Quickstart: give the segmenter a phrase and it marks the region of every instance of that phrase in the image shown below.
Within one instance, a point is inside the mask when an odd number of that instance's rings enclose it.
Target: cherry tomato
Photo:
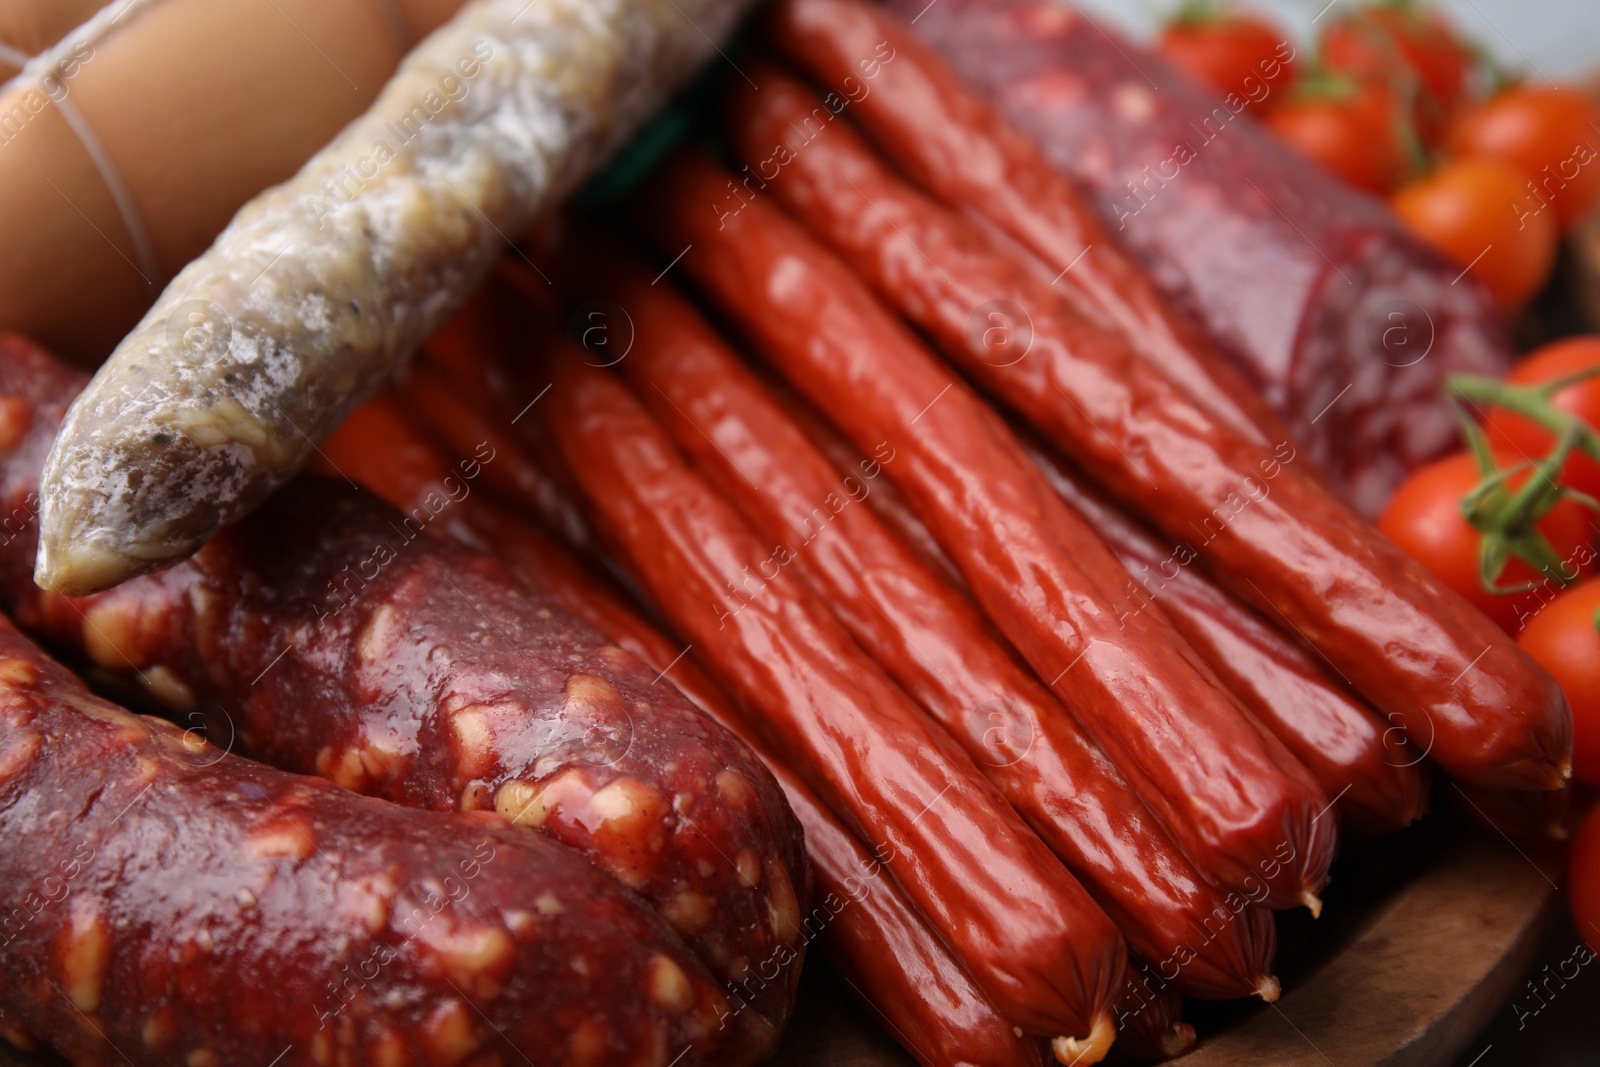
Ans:
[[[1462,517],[1461,501],[1482,479],[1473,456],[1463,451],[1418,469],[1403,482],[1379,519],[1378,528],[1443,582],[1511,633],[1559,590],[1561,580],[1593,572],[1597,562],[1589,510],[1569,498],[1559,501],[1536,526],[1567,568],[1549,584],[1549,591],[1533,590],[1513,595],[1495,594],[1484,588],[1480,575],[1481,534]],[[1500,575],[1497,585],[1514,586],[1534,581],[1539,577],[1528,563],[1513,557]],[[1513,489],[1525,482],[1531,471],[1512,478]]]
[[[1586,940],[1592,950],[1600,951],[1600,807],[1588,816],[1571,848],[1568,886],[1573,915],[1580,933]]]
[[[1529,212],[1526,207],[1526,178],[1515,166],[1491,159],[1463,159],[1444,164],[1430,174],[1399,189],[1391,199],[1392,207],[1413,232],[1477,275],[1506,310],[1518,309],[1542,287],[1552,270],[1559,242],[1558,228],[1551,212]]]
[[[1518,385],[1536,385],[1557,380],[1585,370],[1600,372],[1600,335],[1564,339],[1538,349],[1516,365],[1508,376],[1508,382]],[[1551,432],[1527,417],[1499,408],[1491,408],[1485,426],[1493,446],[1519,458],[1536,459],[1548,454],[1556,443]],[[1593,427],[1600,427],[1600,373],[1595,377],[1566,387],[1556,392],[1551,399],[1555,407],[1575,415]],[[1561,475],[1563,484],[1600,499],[1600,462],[1584,453],[1574,452],[1569,457]]]
[[[1537,210],[1547,203],[1564,228],[1586,215],[1600,197],[1600,107],[1588,93],[1573,88],[1524,86],[1503,91],[1465,113],[1451,130],[1450,148],[1457,156],[1495,158],[1519,167],[1534,184],[1528,207]]]
[[[1574,717],[1574,778],[1592,785],[1600,785],[1600,617],[1600,580],[1591,580],[1559,593],[1529,620],[1518,638],[1518,643],[1556,678],[1567,697]],[[1600,905],[1600,895],[1594,901]]]
[[[1293,80],[1295,51],[1286,34],[1265,20],[1224,8],[1205,5],[1181,15],[1164,28],[1157,47],[1160,53],[1193,77],[1225,94],[1236,93],[1253,100],[1267,93],[1289,84]]]
[[[1264,121],[1285,142],[1352,185],[1374,193],[1385,193],[1403,178],[1409,166],[1402,131],[1403,118],[1393,97],[1378,86],[1356,84],[1346,80],[1310,94],[1294,93],[1266,115]]]
[[[1467,87],[1474,63],[1471,52],[1437,12],[1404,5],[1368,5],[1362,6],[1331,23],[1321,37],[1322,60],[1330,69],[1366,80],[1383,81],[1407,98],[1415,96],[1414,119],[1424,140],[1431,144],[1459,103]]]

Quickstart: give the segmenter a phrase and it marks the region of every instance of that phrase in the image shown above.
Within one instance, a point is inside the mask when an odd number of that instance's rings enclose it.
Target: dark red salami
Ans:
[[[446,811],[488,809],[580,850],[658,909],[728,988],[735,1010],[729,1020],[750,1055],[774,1048],[792,1002],[803,944],[798,924],[810,892],[801,832],[774,779],[758,759],[643,663],[511,576],[500,563],[440,536],[452,496],[472,493],[475,467],[494,462],[492,453],[465,458],[438,494],[406,514],[338,480],[302,477],[242,523],[225,530],[189,562],[91,597],[70,600],[40,591],[30,580],[36,478],[56,422],[82,379],[33,349],[0,350],[0,394],[23,400],[3,411],[29,423],[0,466],[0,505],[16,518],[17,533],[0,546],[0,594],[19,623],[88,658],[98,670],[139,682],[146,696],[177,713],[227,711],[222,730],[268,762],[414,807]]]
[[[1439,388],[1446,372],[1503,373],[1511,356],[1491,299],[1475,281],[1407,235],[1381,202],[1351,188],[1275,141],[1250,118],[1251,102],[1241,96],[1219,99],[1143,49],[1090,20],[1074,5],[1034,0],[888,0],[963,76],[1033,138],[1053,164],[1078,183],[1109,229],[1125,242],[1174,301],[1204,324],[1359,510],[1374,515],[1403,473],[1457,445],[1457,429]]]
[[[436,1065],[515,1063],[521,1058],[572,1066],[752,1062],[720,1024],[731,1008],[716,982],[662,919],[576,852],[513,827],[491,813],[419,813],[244,760],[166,722],[137,717],[94,695],[0,619],[0,1024],[0,1035],[23,1050],[49,1046],[77,1064],[297,1067],[349,1063]]]

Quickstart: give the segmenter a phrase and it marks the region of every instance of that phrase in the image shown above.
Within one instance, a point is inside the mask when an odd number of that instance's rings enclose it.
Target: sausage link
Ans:
[[[1000,255],[981,233],[901,180],[840,122],[806,135],[790,125],[827,108],[782,75],[762,71],[760,94],[738,92],[733,134],[749,159],[787,152],[781,174],[767,186],[963,369],[1027,418],[1095,480],[1180,543],[1194,544],[1197,556],[1231,591],[1272,618],[1281,616],[1395,725],[1454,775],[1489,788],[1557,788],[1570,772],[1571,717],[1558,685],[1501,630],[1294,465],[1299,453],[1287,439],[1267,449],[1237,433],[1132,354],[1125,343],[1070,312],[1045,283]],[[1024,309],[1031,337],[1023,358],[984,328],[983,312],[997,305]],[[725,190],[713,209],[697,204],[699,215],[714,215],[732,194]],[[746,204],[738,219],[763,205]]]
[[[915,181],[955,210],[973,210],[1042,259],[1057,288],[1087,312],[1099,316],[1128,343],[1234,429],[1268,445],[1289,437],[1280,420],[1195,322],[1174,310],[1064,177],[1052,168],[1029,139],[965,86],[949,67],[894,14],[857,0],[783,0],[771,9],[767,37],[825,87],[847,94],[851,113]]]
[[[76,1064],[306,1066],[338,1061],[453,1066],[536,1055],[542,1063],[589,1067],[604,1063],[747,1063],[718,1024],[730,1009],[718,985],[660,917],[574,851],[516,829],[492,813],[417,813],[241,759],[165,722],[137,717],[99,698],[0,619],[0,970],[0,1034],[20,1049],[50,1046]]]
[[[1182,999],[1176,987],[1151,975],[1148,964],[1132,953],[1125,973],[1124,988],[1116,1003],[1118,1036],[1111,1060],[1121,1063],[1154,1063],[1176,1058],[1194,1046],[1196,1036],[1193,1026],[1181,1021]]]
[[[21,623],[85,654],[99,669],[137,681],[151,698],[178,712],[226,708],[242,745],[270,762],[413,807],[444,810],[491,808],[580,850],[658,909],[725,983],[793,952],[810,882],[799,828],[765,766],[643,664],[514,579],[497,562],[433,533],[458,496],[471,500],[472,462],[493,463],[487,453],[455,465],[440,491],[404,515],[340,483],[307,477],[219,537],[191,562],[78,601],[43,593],[27,577],[33,527],[0,547],[0,590]],[[15,508],[35,498],[36,462],[79,378],[57,379],[53,396],[21,361],[0,361],[0,393],[33,405],[22,445],[0,464],[0,496]],[[754,1007],[732,1020],[749,1055],[771,1052],[792,1004],[799,968],[781,967]]]
[[[1123,611],[1138,612],[1155,605],[1239,698],[1314,775],[1345,818],[1367,831],[1401,829],[1422,816],[1427,807],[1429,782],[1421,749],[1387,724],[1299,646],[1192,566],[1188,552],[1165,546],[1153,532],[1112,503],[1036,436],[1023,434],[1029,450],[1050,483],[1074,509],[1092,523],[1129,570]]]
[[[613,376],[584,364],[557,340],[544,370],[555,382],[539,410],[604,539],[626,562],[676,628],[710,661],[757,730],[874,852],[1003,1014],[1029,1033],[1054,1038],[1057,1057],[1096,1063],[1111,1039],[1108,1005],[1120,983],[1125,949],[1116,928],[950,739],[931,724],[853,642],[824,606],[807,592],[726,503],[689,469],[661,430]]]
[[[749,4],[744,0],[475,0],[411,51],[370,108],[291,178],[246,203],[209,249],[183,269],[109,358],[69,414],[45,468],[37,577],[44,586],[71,596],[93,592],[186,558],[219,529],[255,507],[311,458],[317,443],[391,374],[478,284],[511,233],[522,233],[568,194],[707,58]]]
[[[1272,988],[1270,968],[1275,939],[1271,915],[1239,894],[1224,894],[1193,868],[1114,766],[1042,685],[991,635],[976,608],[927,569],[864,505],[895,456],[883,451],[842,479],[688,303],[620,255],[595,264],[592,275],[605,279],[598,293],[625,309],[635,325],[635,342],[619,367],[681,449],[769,542],[785,547],[798,572],[829,605],[866,652],[964,748],[977,766],[1105,909],[1135,949],[1170,969],[1178,986],[1193,996],[1237,997]]]
[[[833,258],[764,198],[746,202],[736,215],[709,210],[725,194],[727,174],[701,157],[684,154],[653,187],[658,199],[642,213],[670,255],[693,243],[679,264],[763,354],[865,451],[887,441],[897,455],[885,468],[962,571],[980,604],[1118,766],[1200,870],[1223,886],[1277,907],[1314,900],[1334,851],[1333,821],[1313,821],[1326,801],[1307,771],[1243,710],[1199,658],[1156,612],[1119,619],[1121,564],[1053,491],[997,415],[935,359]],[[783,93],[781,74],[762,72],[763,93]]]

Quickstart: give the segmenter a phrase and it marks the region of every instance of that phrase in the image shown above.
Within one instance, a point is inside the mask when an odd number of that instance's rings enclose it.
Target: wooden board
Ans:
[[[1440,1067],[1452,1061],[1503,1006],[1531,964],[1560,904],[1554,882],[1560,865],[1553,856],[1520,851],[1510,843],[1467,832],[1421,843],[1407,836],[1356,861],[1362,866],[1335,874],[1358,884],[1348,911],[1319,939],[1306,918],[1283,916],[1285,994],[1276,1005],[1193,1005],[1202,1040],[1181,1062],[1184,1067],[1235,1067],[1259,1064],[1289,1067]],[[915,1062],[849,994],[846,984],[820,960],[809,964],[801,1001],[776,1064],[780,1067],[915,1067]],[[1329,916],[1340,906],[1337,882],[1328,893]],[[1372,894],[1373,878],[1390,884]]]

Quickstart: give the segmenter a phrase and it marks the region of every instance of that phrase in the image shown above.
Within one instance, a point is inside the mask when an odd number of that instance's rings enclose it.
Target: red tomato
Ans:
[[[1312,95],[1293,94],[1265,116],[1264,121],[1282,140],[1352,185],[1381,195],[1403,179],[1409,166],[1402,129],[1403,120],[1393,98],[1379,87],[1345,82],[1337,88]]]
[[[1600,371],[1600,335],[1564,339],[1538,349],[1516,365],[1506,379],[1517,385],[1534,385],[1554,381],[1584,370]],[[1493,446],[1517,458],[1537,459],[1548,454],[1554,446],[1554,436],[1542,426],[1528,418],[1499,408],[1491,408],[1486,428]],[[1561,389],[1551,399],[1555,407],[1575,415],[1593,427],[1600,427],[1600,373],[1595,377]],[[1563,484],[1600,499],[1600,462],[1584,453],[1574,452],[1568,459],[1561,477]]]
[[[1600,785],[1600,617],[1600,580],[1591,580],[1558,594],[1528,621],[1517,642],[1556,678],[1568,698],[1574,718],[1574,778],[1592,785]]]
[[[1403,482],[1379,519],[1378,528],[1438,578],[1510,632],[1518,631],[1519,621],[1535,614],[1560,586],[1560,579],[1593,572],[1597,560],[1589,510],[1567,498],[1557,503],[1537,525],[1569,572],[1551,580],[1550,592],[1535,590],[1513,595],[1492,594],[1481,582],[1479,559],[1483,536],[1462,517],[1461,501],[1482,479],[1473,456],[1463,451],[1416,470]],[[1527,563],[1513,557],[1496,582],[1499,586],[1513,586],[1534,581],[1539,577]],[[1521,487],[1531,472],[1512,478],[1512,488]]]
[[[1561,226],[1567,227],[1588,213],[1600,195],[1600,108],[1589,94],[1573,88],[1524,86],[1502,91],[1463,115],[1451,132],[1450,147],[1457,156],[1496,158],[1519,167],[1534,184],[1529,209],[1538,209],[1548,202]]]
[[[1446,163],[1432,173],[1396,191],[1390,205],[1413,232],[1448,255],[1484,282],[1505,310],[1518,309],[1544,285],[1553,266],[1559,242],[1558,228],[1551,212],[1530,212],[1526,206],[1526,177],[1512,165],[1489,159],[1467,159]]]
[[[1262,85],[1268,93],[1292,82],[1294,49],[1286,34],[1266,21],[1233,11],[1205,9],[1194,15],[1181,16],[1165,27],[1158,43],[1159,52],[1191,76],[1224,94],[1235,93],[1252,100],[1264,99]]]
[[[1579,931],[1593,950],[1600,951],[1600,807],[1586,819],[1571,848],[1568,886],[1573,914]]]
[[[1405,96],[1415,94],[1415,122],[1424,139],[1431,143],[1463,97],[1473,66],[1473,55],[1437,12],[1396,5],[1364,5],[1331,23],[1321,37],[1322,61],[1332,70],[1389,85]]]

